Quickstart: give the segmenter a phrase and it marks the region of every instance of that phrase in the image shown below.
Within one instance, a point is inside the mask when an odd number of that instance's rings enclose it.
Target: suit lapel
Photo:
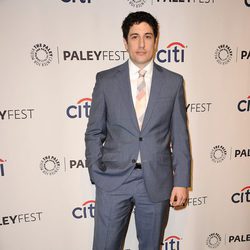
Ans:
[[[123,102],[126,107],[128,111],[128,113],[136,129],[139,130],[139,127],[136,115],[136,113],[133,102],[131,87],[129,75],[129,72],[128,61],[127,61],[118,68],[118,71],[117,76],[119,84],[121,91],[121,95],[123,98]]]
[[[158,65],[154,63],[153,70],[152,81],[151,85],[150,94],[147,107],[146,110],[143,123],[142,126],[142,131],[145,130],[146,127],[149,121],[154,108],[154,103],[160,93],[162,84],[161,71],[160,67],[156,66]]]
[[[136,113],[133,102],[130,82],[129,75],[128,61],[127,61],[118,68],[118,71],[116,76],[119,83],[120,88],[121,92],[121,97],[122,95],[124,105],[127,109],[130,117],[136,129],[136,130],[140,130],[136,115]],[[154,62],[152,80],[150,94],[143,122],[141,131],[145,130],[146,127],[149,121],[153,111],[154,107],[154,103],[160,93],[162,84],[161,73],[161,69]]]

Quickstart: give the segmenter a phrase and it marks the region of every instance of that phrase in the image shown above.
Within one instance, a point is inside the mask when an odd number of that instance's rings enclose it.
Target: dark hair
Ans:
[[[124,20],[122,24],[122,26],[123,38],[127,41],[129,31],[131,27],[135,24],[140,24],[141,22],[145,22],[150,25],[153,30],[154,35],[155,39],[158,35],[158,22],[155,17],[154,17],[149,13],[142,11],[137,11],[139,12],[134,12],[129,14]]]

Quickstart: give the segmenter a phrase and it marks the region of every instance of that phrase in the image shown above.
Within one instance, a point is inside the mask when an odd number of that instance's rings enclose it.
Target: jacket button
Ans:
[[[136,163],[136,160],[134,159],[132,159],[132,163]]]
[[[139,141],[143,141],[143,138],[141,137],[139,137]]]

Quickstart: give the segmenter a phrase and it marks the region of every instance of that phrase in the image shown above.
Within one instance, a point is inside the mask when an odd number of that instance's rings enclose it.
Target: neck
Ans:
[[[135,62],[130,58],[130,59],[133,63],[133,64],[137,66],[140,70],[145,68],[151,61],[148,62],[143,64],[139,64]]]

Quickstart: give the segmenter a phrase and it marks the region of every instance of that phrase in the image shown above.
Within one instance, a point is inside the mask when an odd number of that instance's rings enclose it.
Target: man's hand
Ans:
[[[175,208],[180,206],[184,206],[186,203],[188,196],[188,188],[184,187],[174,187],[171,194],[170,201],[170,205]]]

